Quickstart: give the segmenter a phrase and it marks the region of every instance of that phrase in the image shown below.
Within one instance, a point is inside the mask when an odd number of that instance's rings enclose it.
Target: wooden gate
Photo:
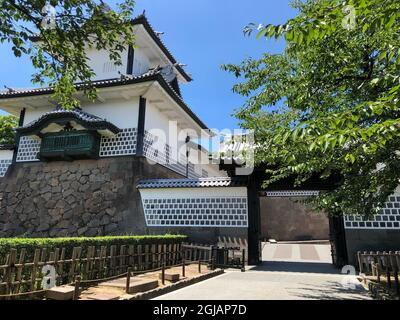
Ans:
[[[329,217],[330,238],[332,259],[334,265],[339,268],[349,263],[348,262],[347,250],[345,234],[344,221],[342,216]]]

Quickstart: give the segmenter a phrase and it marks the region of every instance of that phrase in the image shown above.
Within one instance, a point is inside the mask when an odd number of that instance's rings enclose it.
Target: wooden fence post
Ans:
[[[182,259],[182,277],[185,277],[185,256],[183,256]]]
[[[109,276],[113,276],[115,275],[117,271],[116,270],[116,264],[117,259],[116,256],[117,246],[115,245],[111,245],[110,248],[110,260],[108,266],[109,264],[109,269],[110,269],[108,273]]]
[[[26,250],[27,249],[23,248],[20,253],[19,260],[18,265],[19,263],[19,267],[17,268],[17,272],[15,277],[16,285],[15,292],[18,293],[21,285],[22,278],[24,266],[24,262],[26,251]]]
[[[361,253],[359,250],[357,253],[358,260],[359,270],[360,275],[363,271],[363,264],[361,258]]]
[[[131,276],[131,267],[128,267],[127,274],[126,286],[126,290],[125,290],[128,295],[129,293],[130,284]]]
[[[242,265],[241,272],[245,272],[245,249],[242,249]]]
[[[80,288],[81,276],[79,275],[75,277],[74,289],[73,300],[78,300],[80,295]]]
[[[135,270],[142,270],[142,268],[145,268],[146,264],[146,260],[145,255],[146,257],[145,250],[145,245],[139,245],[136,249],[136,254],[137,259],[134,259],[136,264],[135,266]]]
[[[6,294],[9,294],[13,292],[13,279],[15,270],[15,266],[17,254],[17,250],[15,249],[11,249],[10,252],[9,256],[6,270],[5,274],[6,290]]]
[[[384,259],[385,267],[387,282],[387,288],[390,289],[391,287],[391,276],[390,271],[389,254],[391,253],[384,252]]]
[[[398,285],[399,287],[398,273],[397,264],[395,259],[396,253],[390,252],[389,258],[390,262],[391,270],[393,271],[393,275],[394,279],[395,287],[396,294],[398,294],[399,289]]]
[[[395,274],[396,288],[396,292],[399,296],[400,294],[399,275],[400,265],[400,251],[396,251],[395,254],[394,260],[395,266]]]
[[[31,271],[31,280],[30,291],[35,291],[38,265],[40,258],[40,254],[41,250],[40,249],[36,249],[34,255],[33,263]],[[33,298],[33,295],[30,297]]]
[[[377,278],[377,282],[380,283],[381,269],[381,260],[379,254],[380,254],[378,251],[378,256],[376,266]]]
[[[162,271],[161,269],[162,273],[161,271],[162,284],[165,285],[165,263],[163,263],[162,266]]]

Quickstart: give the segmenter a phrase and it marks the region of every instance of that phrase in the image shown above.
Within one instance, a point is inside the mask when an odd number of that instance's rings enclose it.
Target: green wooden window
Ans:
[[[42,160],[70,160],[79,159],[98,158],[100,137],[96,131],[63,131],[61,132],[45,134],[42,138],[40,151],[38,157]]]

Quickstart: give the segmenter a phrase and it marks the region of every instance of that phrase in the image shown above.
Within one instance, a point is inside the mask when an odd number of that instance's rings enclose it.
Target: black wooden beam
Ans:
[[[138,120],[137,133],[137,141],[136,154],[139,156],[144,156],[144,146],[145,126],[146,105],[146,99],[141,96],[140,95],[139,108]]]
[[[129,75],[131,75],[133,74],[134,56],[134,50],[132,46],[129,46],[128,50],[127,65],[127,69],[126,73]]]
[[[260,233],[260,226],[261,222],[260,217],[260,206],[259,199],[257,191],[257,182],[254,173],[248,177],[247,195],[248,201],[248,265],[256,265],[261,263],[261,256]]]
[[[333,263],[336,267],[340,268],[348,264],[349,259],[348,258],[347,243],[344,222],[343,216],[329,216],[329,223],[330,235],[329,233],[331,243],[332,255],[332,259]]]
[[[17,131],[15,139],[15,144],[16,146],[13,153],[13,157],[12,162],[13,164],[16,163],[16,160],[19,147],[20,139],[21,136]],[[22,108],[20,112],[19,120],[18,125],[20,127],[22,127],[24,123],[25,114],[26,112],[26,108]]]

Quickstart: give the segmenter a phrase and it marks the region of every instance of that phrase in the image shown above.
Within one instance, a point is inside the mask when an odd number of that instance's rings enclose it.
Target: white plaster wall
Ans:
[[[227,175],[225,171],[220,171],[218,165],[212,164],[206,164],[208,165],[204,165],[203,168],[205,170],[208,172],[208,177],[226,177]]]
[[[176,120],[168,118],[166,114],[161,111],[155,106],[150,103],[147,103],[146,110],[145,125],[145,129],[155,135],[160,136],[160,142],[166,143],[172,148],[173,154],[171,154],[172,158],[179,160],[182,163],[186,163],[186,145],[185,141],[187,135],[186,130],[182,130],[179,126],[177,128],[175,123],[172,123]]]
[[[190,148],[189,160],[190,162],[195,164],[194,169],[196,174],[197,174],[202,177],[202,170],[206,170],[208,173],[208,177],[228,176],[227,175],[225,171],[221,171],[219,170],[219,166],[216,164],[212,164],[210,160],[208,158],[208,153],[194,148]]]
[[[150,103],[147,103],[146,108],[145,125],[145,129],[152,132],[154,134],[156,133],[155,129],[161,130],[164,134],[166,136],[162,140],[167,143],[168,143],[169,135],[169,120],[167,116],[158,110],[155,106]]]
[[[148,58],[140,48],[136,48],[135,47],[134,52],[134,53],[133,74],[137,76],[146,73],[149,69],[151,65],[149,60]]]
[[[138,121],[139,97],[135,97],[128,100],[124,99],[108,100],[104,103],[99,103],[101,102],[81,104],[82,110],[89,113],[105,119],[120,128],[136,128]],[[27,109],[25,114],[24,125],[36,120],[45,113],[54,110],[54,106],[35,109]]]
[[[13,150],[0,150],[0,160],[9,160],[13,158]]]
[[[127,68],[127,60],[128,50],[124,50],[121,54],[122,65],[115,65],[115,63],[110,60],[109,56],[109,52],[105,50],[98,50],[94,48],[88,48],[86,52],[87,52],[87,56],[89,60],[88,62],[89,66],[93,69],[96,74],[93,80],[101,80],[121,77],[119,73],[126,74]]]
[[[143,199],[156,198],[168,199],[169,198],[184,198],[219,197],[247,197],[247,187],[229,187],[219,188],[211,187],[209,188],[168,188],[146,189],[140,189],[140,193]]]
[[[96,103],[86,104],[81,107],[84,111],[102,118],[105,119],[120,128],[136,128],[138,121],[139,101],[139,97],[136,97],[129,100],[122,99],[118,100],[108,100],[104,103]]]
[[[36,120],[42,115],[47,112],[54,110],[55,107],[53,106],[45,106],[47,107],[43,107],[36,109],[26,109],[25,114],[23,126],[31,122]]]

